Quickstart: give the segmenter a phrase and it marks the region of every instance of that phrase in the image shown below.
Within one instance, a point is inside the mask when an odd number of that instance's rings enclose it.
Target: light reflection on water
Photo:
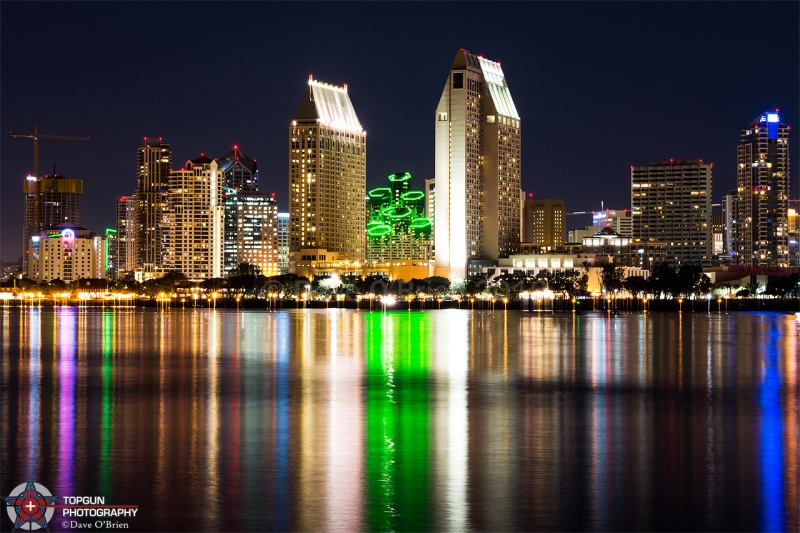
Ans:
[[[103,495],[110,504],[139,504],[139,516],[128,521],[133,530],[581,530],[658,529],[798,531],[798,322],[791,316],[777,314],[577,315],[463,311],[365,312],[338,310],[259,311],[66,309],[9,309],[2,314],[2,477],[6,491],[31,478],[58,495]]]

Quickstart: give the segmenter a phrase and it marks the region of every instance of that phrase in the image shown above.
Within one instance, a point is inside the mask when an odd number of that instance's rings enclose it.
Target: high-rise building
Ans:
[[[113,254],[115,266],[114,276],[121,279],[128,272],[136,271],[137,253],[136,199],[132,196],[122,196],[117,199],[116,210],[116,241],[115,250]]]
[[[264,275],[277,275],[277,207],[274,196],[265,196],[259,190],[258,168],[256,161],[234,145],[232,150],[217,160],[223,181],[225,219],[224,228],[224,271],[226,275],[243,263],[256,265]]]
[[[367,260],[382,262],[397,260],[430,260],[430,247],[431,221],[424,216],[426,203],[424,192],[409,189],[410,173],[394,173],[389,176],[389,186],[376,188],[369,191],[369,221],[366,228],[368,240],[367,251]]]
[[[436,110],[435,121],[435,179],[437,185],[435,227],[435,274],[452,278],[464,278],[471,273],[468,269],[469,262],[494,262],[518,251],[520,235],[521,131],[520,118],[513,101],[500,64],[462,50],[457,52]]]
[[[712,211],[712,165],[697,161],[670,161],[654,162],[644,167],[631,167],[632,205],[632,229],[634,242],[667,242],[667,261],[673,264],[694,263],[710,266],[713,258],[713,249],[711,219]]]
[[[290,213],[278,213],[278,266],[279,274],[284,274],[288,273],[289,265],[289,225]]]
[[[82,223],[82,209],[83,181],[54,174],[37,179],[31,176],[27,177],[24,183],[24,218],[23,237],[24,241],[23,268],[27,268],[27,263],[30,237],[41,231],[56,227],[65,226],[80,227]]]
[[[251,158],[236,146],[232,150],[223,156],[217,159],[220,172],[222,172],[224,177],[224,186],[238,191],[249,192],[259,192],[258,169],[257,164],[255,160]]]
[[[789,266],[788,229],[788,205],[790,190],[788,137],[790,128],[781,122],[777,111],[763,113],[742,130],[738,151],[738,161],[734,256],[736,264],[747,266]]]
[[[36,208],[37,200],[37,178],[33,176],[29,175],[23,183],[24,202],[23,206],[24,210],[23,235],[23,255],[22,253],[23,262],[22,267],[24,272],[27,272],[28,264],[28,254],[30,238],[37,230]]]
[[[361,126],[349,96],[347,86],[340,87],[319,82],[310,77],[306,91],[289,129],[290,253],[298,252],[304,249],[325,249],[348,261],[364,261],[366,215],[364,207],[366,192],[366,133]]]
[[[136,200],[137,250],[137,259],[136,270],[142,270],[146,272],[155,272],[163,266],[165,251],[165,231],[163,226],[172,160],[172,153],[169,144],[163,143],[161,139],[152,139],[144,138],[144,144],[137,150],[137,188],[134,196]]]
[[[225,213],[224,270],[226,275],[243,263],[255,265],[265,277],[278,275],[278,209],[274,195],[264,195],[256,191],[240,191],[224,187]]]
[[[224,213],[223,179],[216,162],[202,155],[196,159],[187,161],[183,169],[170,172],[164,226],[166,237],[166,253],[163,265],[165,270],[179,271],[192,280],[198,280],[222,277],[223,267]]]
[[[543,199],[530,197],[524,200],[523,211],[523,218],[522,241],[545,246],[559,246],[564,244],[566,236],[565,209],[564,199]]]

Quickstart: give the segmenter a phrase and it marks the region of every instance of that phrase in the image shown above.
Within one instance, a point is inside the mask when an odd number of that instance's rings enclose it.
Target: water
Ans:
[[[33,308],[2,311],[2,495],[32,478],[55,495],[103,496],[105,505],[138,505],[137,517],[113,519],[134,531],[217,531],[636,530],[799,531],[800,472],[798,442],[798,320],[786,314],[634,314],[611,316],[451,310],[376,312],[344,310],[250,311]],[[70,531],[93,518],[64,518],[58,508],[49,526],[54,531]],[[3,515],[0,528],[9,530],[14,524]]]

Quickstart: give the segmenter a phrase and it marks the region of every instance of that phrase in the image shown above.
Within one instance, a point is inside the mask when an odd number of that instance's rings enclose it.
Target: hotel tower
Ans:
[[[336,252],[342,260],[363,262],[365,258],[366,226],[365,198],[366,194],[366,132],[362,129],[348,94],[347,86],[340,87],[319,82],[310,77],[305,94],[289,129],[290,254],[305,249],[325,249],[330,252]]]
[[[435,125],[435,181],[436,185],[434,241],[435,247],[435,274],[453,279],[465,278],[472,273],[467,266],[471,263],[478,267],[484,262],[493,263],[518,251],[520,234],[520,219],[521,133],[520,118],[513,101],[500,64],[460,49],[456,55],[436,110]]]

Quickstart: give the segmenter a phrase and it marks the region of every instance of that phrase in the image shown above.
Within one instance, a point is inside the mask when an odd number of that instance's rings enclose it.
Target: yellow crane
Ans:
[[[56,135],[40,135],[38,132],[38,125],[36,125],[33,134],[25,134],[10,132],[11,137],[18,138],[28,138],[33,140],[33,176],[37,178],[39,177],[38,170],[38,145],[39,139],[79,140],[89,140],[91,137],[64,136]]]

